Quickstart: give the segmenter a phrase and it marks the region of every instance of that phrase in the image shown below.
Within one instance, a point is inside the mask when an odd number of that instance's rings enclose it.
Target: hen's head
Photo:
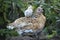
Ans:
[[[36,11],[38,14],[39,12],[39,14],[43,12],[43,8],[42,7],[38,7]]]

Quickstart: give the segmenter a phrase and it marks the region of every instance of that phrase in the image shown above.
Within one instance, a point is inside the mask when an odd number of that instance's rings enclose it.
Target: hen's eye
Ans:
[[[40,9],[37,10],[40,11]]]

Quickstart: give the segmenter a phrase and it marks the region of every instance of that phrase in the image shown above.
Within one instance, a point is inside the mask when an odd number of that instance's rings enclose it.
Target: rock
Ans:
[[[15,37],[11,37],[5,40],[36,40],[36,38],[34,38],[27,36],[21,37],[23,36],[19,36]]]
[[[44,13],[39,12],[41,13],[40,14],[36,12],[35,13],[34,15],[33,13],[33,17],[22,17],[17,19],[12,23],[8,24],[7,28],[11,29],[16,28],[15,30],[20,34],[22,34],[24,32],[36,32],[36,30],[40,29],[38,30],[42,30],[44,28],[46,20],[46,17],[42,14]],[[41,10],[42,10],[41,8],[40,12]],[[37,10],[38,10],[38,9],[37,8]]]

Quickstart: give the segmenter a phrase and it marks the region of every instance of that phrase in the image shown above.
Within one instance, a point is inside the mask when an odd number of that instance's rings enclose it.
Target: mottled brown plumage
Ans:
[[[16,19],[12,24],[11,22],[11,26],[10,24],[8,25],[13,27],[16,28],[16,31],[19,32],[18,30],[23,30],[21,31],[29,30],[30,30],[30,29],[34,32],[39,29],[40,30],[42,30],[44,27],[46,20],[46,18],[41,11],[39,14],[36,10],[34,16],[35,17],[30,18],[32,17],[26,18],[28,17],[23,17]],[[36,9],[39,10],[39,7]],[[42,10],[41,8],[40,10]]]

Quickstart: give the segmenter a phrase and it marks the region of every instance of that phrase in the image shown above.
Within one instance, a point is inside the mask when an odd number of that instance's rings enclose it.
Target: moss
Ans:
[[[14,30],[5,29],[1,29],[0,31],[0,35],[3,36],[9,36],[7,35],[12,36],[18,36],[18,33]]]
[[[4,20],[1,16],[0,19],[0,25],[4,23]]]

